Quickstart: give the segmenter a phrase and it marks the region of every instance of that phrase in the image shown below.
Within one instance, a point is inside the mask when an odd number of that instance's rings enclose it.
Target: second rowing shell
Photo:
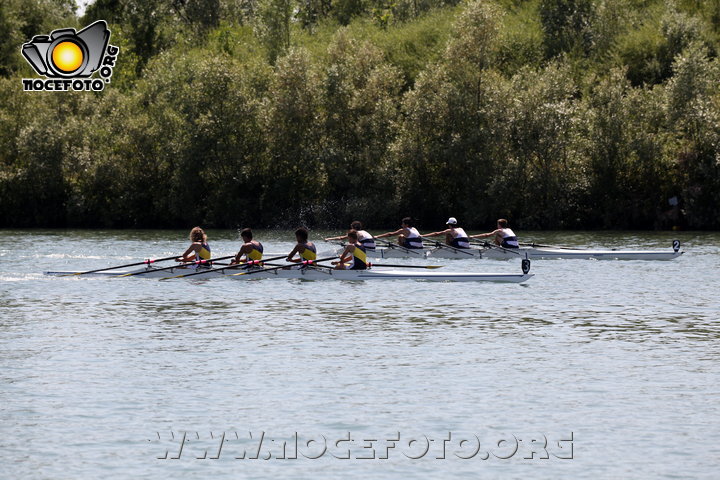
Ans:
[[[499,259],[499,260],[525,258],[534,259],[584,259],[607,260],[672,260],[682,255],[683,251],[665,250],[613,250],[559,249],[532,247],[523,247],[515,249],[507,249],[499,247],[462,249],[455,249],[440,247],[429,251],[428,257],[448,259],[463,259],[476,258]]]

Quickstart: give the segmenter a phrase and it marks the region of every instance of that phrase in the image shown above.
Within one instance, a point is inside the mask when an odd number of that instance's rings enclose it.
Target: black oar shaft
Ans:
[[[578,250],[583,248],[562,246],[550,245],[537,244],[533,242],[534,243],[519,243],[519,245],[524,246],[528,246],[534,248],[536,247],[541,248],[562,249],[573,250]]]
[[[129,267],[141,265],[150,265],[150,264],[173,259],[178,258],[176,254],[175,256],[167,257],[156,259],[146,259],[145,261],[122,265],[111,267],[104,268],[81,272],[77,272],[70,274],[64,276],[82,275],[104,271],[114,270],[116,269]]]
[[[455,252],[459,252],[465,254],[469,256],[474,256],[472,253],[464,251],[461,249],[450,245],[444,244],[439,241],[433,239],[429,239],[428,237],[421,236],[422,239],[435,244],[437,247],[442,248],[449,249]]]
[[[250,261],[246,263],[232,265],[220,268],[207,270],[198,272],[194,272],[170,277],[163,278],[160,280],[164,280],[176,278],[183,278],[196,275],[205,275],[211,273],[219,272],[232,269],[236,269],[246,267],[255,264],[265,263],[267,261],[278,260],[276,259],[286,258],[286,254],[282,256],[274,257],[267,259],[256,261]]]
[[[305,260],[301,262],[291,263],[271,268],[265,268],[252,271],[236,273],[231,275],[234,276],[249,275],[258,273],[267,272],[299,265],[304,266],[320,266],[315,264],[319,262],[331,260],[338,258],[337,256],[333,256],[325,258],[309,261]]]
[[[206,264],[213,264],[211,262],[225,259],[234,258],[236,255],[228,255],[230,256],[219,257],[214,259],[206,260],[201,260],[174,266],[166,267],[158,269],[148,269],[143,271],[137,272],[133,272],[122,275],[120,277],[141,275],[152,272],[164,271],[173,269],[178,268],[184,266],[201,265]],[[178,258],[177,256],[172,258]]]
[[[415,254],[420,255],[421,253],[414,250],[421,250],[419,249],[410,249],[401,245],[386,241],[378,239],[379,238],[374,237],[375,240],[391,248],[396,248],[401,250],[405,252],[406,253],[411,253]]]
[[[433,269],[442,268],[442,265],[411,265],[389,264],[380,264],[370,263],[369,266],[372,267],[378,267],[401,268],[407,268],[428,269]]]

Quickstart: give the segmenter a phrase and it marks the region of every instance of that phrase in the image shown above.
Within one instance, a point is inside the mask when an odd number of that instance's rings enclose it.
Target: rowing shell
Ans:
[[[663,250],[610,250],[560,249],[533,247],[524,247],[513,249],[507,249],[499,247],[463,249],[436,248],[427,253],[429,257],[448,259],[458,259],[479,258],[498,259],[502,260],[523,258],[536,259],[585,259],[608,260],[672,260],[680,256],[685,252],[679,251],[679,242],[671,251]]]
[[[281,278],[311,280],[347,280],[351,281],[368,280],[409,280],[444,281],[519,283],[529,280],[534,274],[482,273],[448,272],[409,272],[397,270],[380,270],[375,268],[368,270],[334,270],[322,268],[301,268],[294,267],[287,269],[280,269],[265,271],[231,269],[218,272],[208,271],[207,275],[196,275],[191,278],[203,278],[220,277],[241,280],[276,278]],[[139,277],[154,278],[162,278],[196,271],[191,267],[178,267],[170,270],[156,271],[153,267],[140,269],[133,272],[146,272]],[[100,272],[84,276],[117,277],[130,272]],[[59,276],[70,274],[75,272],[45,272],[46,275]],[[232,275],[240,271],[254,272],[247,275]]]

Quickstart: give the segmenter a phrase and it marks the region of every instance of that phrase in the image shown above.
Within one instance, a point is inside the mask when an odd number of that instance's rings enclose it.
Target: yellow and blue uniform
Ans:
[[[251,251],[247,254],[247,259],[254,261],[258,261],[262,260],[264,248],[260,242],[251,242],[252,247],[253,247]]]
[[[201,246],[200,250],[197,252],[197,256],[196,261],[201,260],[210,260],[211,258],[211,250],[209,244],[206,243],[202,243]]]
[[[353,255],[352,262],[349,269],[352,270],[363,270],[367,269],[367,257],[365,247],[355,244],[355,248],[353,251]]]
[[[305,260],[313,261],[317,259],[317,253],[316,248],[314,244],[303,244],[304,248],[303,252],[298,252],[301,258]]]

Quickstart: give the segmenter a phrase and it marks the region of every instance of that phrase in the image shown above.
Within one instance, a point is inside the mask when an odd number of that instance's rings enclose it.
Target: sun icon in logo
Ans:
[[[52,52],[52,61],[55,67],[63,72],[68,73],[74,72],[82,66],[83,62],[83,53],[79,45],[71,41],[63,41],[55,46]]]

